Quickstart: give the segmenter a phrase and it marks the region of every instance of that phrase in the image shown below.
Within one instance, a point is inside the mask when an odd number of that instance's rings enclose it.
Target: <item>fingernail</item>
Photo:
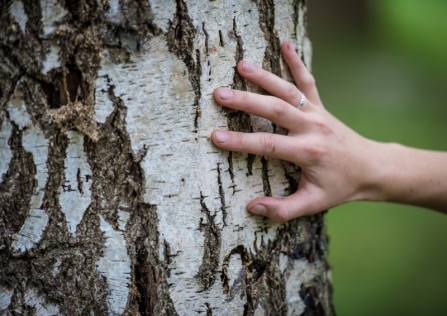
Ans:
[[[228,100],[228,99],[232,98],[233,94],[233,93],[230,89],[224,88],[220,88],[219,90],[219,94],[220,98],[224,100]]]
[[[215,134],[215,138],[218,142],[223,143],[227,142],[229,139],[229,134],[225,132],[221,131],[216,131]]]
[[[255,67],[251,64],[245,61],[243,61],[242,68],[245,71],[243,72],[252,73],[255,71]]]
[[[264,206],[259,204],[255,204],[255,205],[250,208],[249,207],[249,212],[250,212],[264,216],[267,212],[267,208]]]

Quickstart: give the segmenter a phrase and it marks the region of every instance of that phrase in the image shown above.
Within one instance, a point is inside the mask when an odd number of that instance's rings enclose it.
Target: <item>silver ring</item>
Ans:
[[[300,103],[297,107],[298,109],[302,109],[302,107],[303,107],[306,100],[306,98],[304,94],[305,93],[302,93],[302,97]]]

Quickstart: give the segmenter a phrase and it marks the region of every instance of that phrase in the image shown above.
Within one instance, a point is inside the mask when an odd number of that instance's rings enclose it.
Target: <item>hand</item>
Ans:
[[[281,47],[284,58],[289,67],[298,87],[264,70],[245,61],[239,63],[237,69],[243,77],[270,92],[274,96],[266,96],[248,92],[221,88],[215,89],[214,98],[220,104],[230,108],[244,111],[266,118],[288,130],[288,136],[265,133],[245,133],[225,131],[213,131],[212,138],[214,144],[223,149],[267,156],[292,162],[300,167],[302,171],[297,192],[287,197],[260,197],[249,203],[247,207],[250,212],[266,216],[278,222],[283,222],[301,216],[314,214],[345,202],[364,199],[375,199],[374,176],[378,166],[374,166],[370,159],[375,143],[362,137],[350,129],[326,111],[320,100],[313,76],[308,71],[290,43],[286,42]],[[302,98],[302,92],[307,98],[301,109],[297,108]]]

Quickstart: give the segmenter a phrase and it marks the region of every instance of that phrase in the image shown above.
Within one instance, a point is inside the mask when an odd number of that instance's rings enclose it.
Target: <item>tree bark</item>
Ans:
[[[0,2],[0,311],[3,315],[333,315],[323,215],[302,218],[280,225],[245,212],[245,204],[258,195],[285,196],[297,190],[299,168],[288,163],[263,157],[220,151],[208,140],[211,130],[218,128],[250,132],[254,131],[283,132],[280,128],[263,119],[220,107],[213,101],[212,92],[218,85],[265,93],[247,82],[234,71],[237,61],[246,59],[292,82],[280,56],[280,41],[288,39],[294,43],[306,62],[310,63],[310,45],[305,32],[305,1],[281,0],[148,0],[8,0]]]

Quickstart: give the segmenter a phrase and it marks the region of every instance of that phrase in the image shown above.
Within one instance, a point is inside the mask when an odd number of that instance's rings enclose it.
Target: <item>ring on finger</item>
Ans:
[[[298,106],[297,107],[298,109],[302,109],[302,107],[303,107],[306,100],[306,98],[303,92],[302,95],[301,100]]]

